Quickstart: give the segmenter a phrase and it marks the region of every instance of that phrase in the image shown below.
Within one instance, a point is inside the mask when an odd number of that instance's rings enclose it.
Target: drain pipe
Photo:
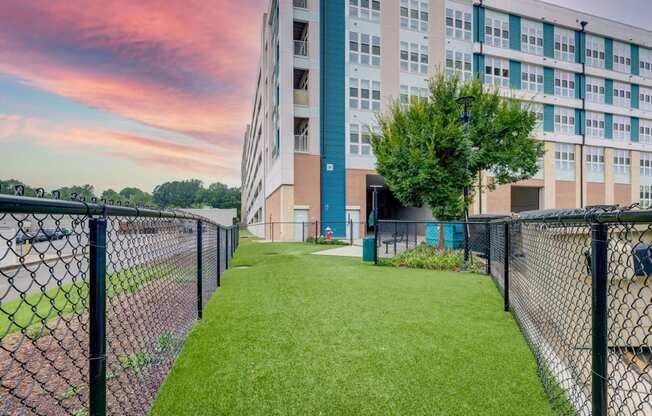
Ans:
[[[586,45],[585,36],[586,38],[585,28],[588,23],[587,21],[580,21],[581,28],[580,45],[576,45],[580,48],[580,56],[582,67],[582,73],[581,86],[575,86],[580,88],[582,103],[582,117],[580,117],[582,139],[582,143],[580,147],[580,208],[585,207],[585,197],[584,186],[585,182],[584,167],[585,163],[584,156],[584,150],[586,143],[586,65],[586,55],[585,43]]]

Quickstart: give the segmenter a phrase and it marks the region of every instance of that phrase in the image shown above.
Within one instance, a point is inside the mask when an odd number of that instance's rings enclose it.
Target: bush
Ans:
[[[321,236],[317,237],[312,237],[307,239],[306,242],[321,245],[348,245],[347,243],[341,240],[327,240],[324,236]]]
[[[401,253],[392,258],[379,258],[379,264],[386,266],[416,268],[435,270],[459,271],[464,268],[464,254],[463,250],[452,250],[448,249],[442,250],[434,246],[422,243],[413,249]],[[482,266],[474,255],[470,255],[468,270],[474,272],[482,272]]]

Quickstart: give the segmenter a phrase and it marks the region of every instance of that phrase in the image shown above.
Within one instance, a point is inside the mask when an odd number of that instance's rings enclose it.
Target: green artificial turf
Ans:
[[[490,278],[482,275],[382,267],[362,264],[359,259],[313,255],[309,253],[318,249],[315,245],[244,242],[239,248],[231,269],[223,276],[222,285],[205,308],[203,321],[194,327],[176,364],[159,393],[151,414],[158,415],[536,415],[552,414],[536,371],[535,361],[511,315],[502,311],[502,301]]]

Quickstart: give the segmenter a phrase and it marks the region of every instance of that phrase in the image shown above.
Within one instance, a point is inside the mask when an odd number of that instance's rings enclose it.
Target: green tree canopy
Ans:
[[[460,218],[472,199],[465,201],[463,197],[463,186],[470,186],[482,171],[490,171],[494,178],[492,186],[509,183],[532,177],[538,170],[537,159],[543,155],[543,143],[533,138],[532,133],[536,124],[536,115],[515,99],[501,97],[495,89],[484,86],[478,79],[468,83],[462,83],[455,77],[448,79],[441,74],[430,82],[430,95],[427,100],[415,99],[408,106],[395,102],[388,114],[379,118],[380,130],[372,133],[372,145],[377,161],[377,170],[384,178],[391,191],[405,206],[429,206],[436,218],[443,220]],[[456,100],[463,96],[473,96],[474,100],[470,107],[469,133],[465,134],[461,117],[461,109]]]
[[[197,207],[201,205],[201,192],[203,188],[202,180],[194,179],[188,180],[167,182],[155,187],[153,193],[154,200],[157,205],[164,208],[186,208]]]

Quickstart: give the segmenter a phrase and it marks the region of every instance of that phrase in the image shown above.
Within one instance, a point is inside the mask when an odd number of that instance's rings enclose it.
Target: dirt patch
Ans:
[[[167,276],[148,282],[135,293],[124,293],[107,299],[107,389],[108,413],[116,415],[140,415],[147,414],[159,387],[170,370],[190,328],[196,320],[196,285],[192,279],[180,279]],[[3,337],[0,343],[0,414],[59,416],[57,415],[84,415],[88,400],[88,326],[87,299],[82,299],[84,311],[49,320],[41,331],[33,328]]]

